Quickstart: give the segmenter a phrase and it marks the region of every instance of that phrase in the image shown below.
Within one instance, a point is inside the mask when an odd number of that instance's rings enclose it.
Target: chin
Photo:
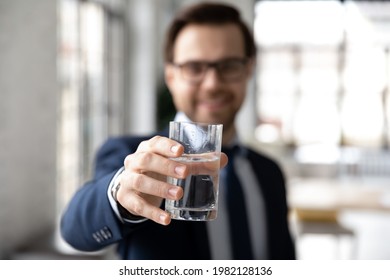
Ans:
[[[208,119],[203,122],[205,122],[215,124],[224,124],[225,126],[226,122],[226,119],[224,118],[219,117],[216,116],[212,117],[206,118]]]
[[[234,114],[233,112],[229,112],[228,110],[199,110],[196,115],[196,120],[199,122],[207,123],[220,124],[225,124],[229,122],[231,118],[230,116]]]

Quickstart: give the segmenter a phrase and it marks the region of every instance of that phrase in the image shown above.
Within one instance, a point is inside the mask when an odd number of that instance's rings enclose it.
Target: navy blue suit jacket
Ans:
[[[107,188],[111,180],[119,168],[123,167],[123,161],[127,155],[135,152],[140,142],[151,137],[119,137],[110,139],[102,146],[97,155],[93,179],[80,188],[70,202],[61,219],[61,233],[63,237],[70,245],[79,250],[86,251],[98,251],[114,243],[118,243],[118,253],[124,259],[211,259],[210,246],[207,234],[205,222],[189,222],[173,220],[169,226],[163,226],[149,220],[138,224],[122,223],[111,208],[107,195]],[[268,253],[269,259],[295,259],[295,248],[288,228],[286,194],[284,178],[280,169],[274,161],[249,149],[247,155],[257,177],[265,200],[266,216]]]

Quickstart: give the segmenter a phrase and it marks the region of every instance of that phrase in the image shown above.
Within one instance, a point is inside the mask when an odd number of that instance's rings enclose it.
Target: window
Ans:
[[[389,49],[390,41],[390,3],[378,1],[259,1],[256,4],[255,24],[254,28],[257,45],[259,49],[258,63],[257,90],[259,125],[256,131],[257,138],[262,142],[277,143],[296,146],[315,144],[380,148],[389,146],[389,127],[388,118],[390,111],[389,95],[390,69]]]
[[[58,206],[60,212],[79,186],[91,176],[92,161],[97,149],[108,136],[123,133],[125,126],[124,107],[126,103],[125,86],[125,78],[126,70],[124,57],[126,37],[125,10],[126,0],[104,1],[83,1],[61,0],[59,4],[59,34],[58,67],[60,86],[58,121],[58,141],[57,149],[58,183],[59,201]]]

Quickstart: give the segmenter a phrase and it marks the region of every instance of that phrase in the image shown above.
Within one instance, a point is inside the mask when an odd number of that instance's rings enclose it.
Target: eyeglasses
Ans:
[[[205,75],[209,68],[214,68],[216,71],[219,79],[224,82],[238,81],[243,77],[245,72],[245,68],[248,62],[248,58],[229,58],[218,61],[213,62],[199,61],[190,61],[180,64],[171,63],[175,66],[179,68],[182,76],[185,80],[195,84],[199,83],[203,80]]]

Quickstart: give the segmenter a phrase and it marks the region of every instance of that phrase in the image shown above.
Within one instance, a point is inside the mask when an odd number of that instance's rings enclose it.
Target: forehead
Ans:
[[[177,37],[173,50],[174,61],[177,63],[193,60],[207,60],[212,61],[228,57],[244,57],[245,55],[244,41],[242,33],[238,26],[233,24],[211,25],[189,24],[181,30]]]

